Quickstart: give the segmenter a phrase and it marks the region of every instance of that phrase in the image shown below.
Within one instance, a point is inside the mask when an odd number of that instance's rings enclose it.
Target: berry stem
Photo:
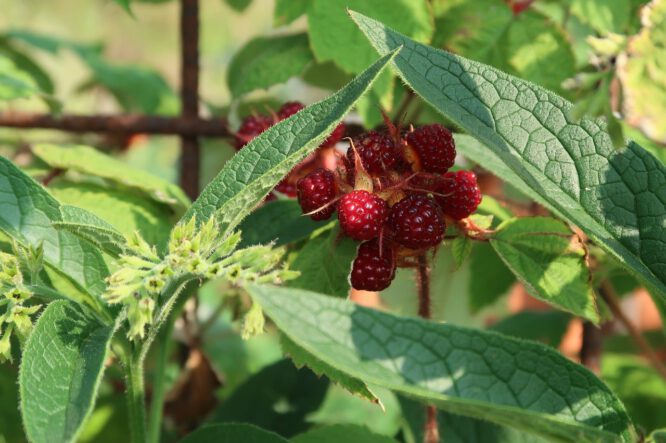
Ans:
[[[430,282],[430,270],[427,257],[425,253],[418,255],[417,275],[419,306],[418,315],[426,319],[431,319],[431,305]],[[424,432],[424,443],[437,443],[440,441],[436,407],[431,405],[426,405],[426,418]]]

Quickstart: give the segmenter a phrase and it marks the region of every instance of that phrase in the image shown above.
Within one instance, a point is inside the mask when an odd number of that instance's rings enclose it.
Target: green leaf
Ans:
[[[22,416],[28,439],[35,443],[65,442],[74,441],[81,427],[93,408],[114,328],[103,324],[80,306],[68,301],[56,301],[49,304],[37,322],[24,350],[19,380]]]
[[[289,443],[287,440],[272,432],[269,432],[252,425],[242,424],[224,424],[220,425],[212,425],[204,426],[189,434],[179,443],[207,443],[211,442],[222,443],[236,443],[240,442],[247,443]]]
[[[302,272],[300,276],[286,284],[291,287],[309,290],[339,297],[347,297],[350,287],[348,279],[351,269],[352,262],[356,255],[358,244],[349,238],[340,235],[340,230],[336,228],[317,232],[309,239],[291,264],[289,268]]]
[[[285,82],[291,78],[299,75],[305,70],[306,66],[312,62],[313,58],[306,33],[298,34],[256,38],[247,43],[234,57],[230,64],[227,78],[230,91],[235,98],[258,89],[266,89],[274,85]]]
[[[31,76],[25,72],[17,68],[11,60],[3,56],[0,56],[0,101],[6,101],[21,98],[28,98],[39,94],[40,90]]]
[[[613,1],[609,2],[604,0],[572,0],[569,9],[569,13],[577,18],[582,23],[589,26],[593,29],[600,35],[604,35],[610,32],[619,33],[624,33],[629,30],[627,28],[631,14],[631,1]]]
[[[587,265],[587,252],[581,240],[563,223],[555,219],[544,217],[525,217],[512,219],[501,224],[490,239],[490,243],[503,261],[523,284],[531,295],[556,307],[587,319],[598,325],[600,319],[591,284],[590,270]]]
[[[252,0],[225,0],[225,3],[229,6],[234,10],[238,12],[243,12],[252,3]]]
[[[396,440],[386,436],[376,434],[364,427],[356,425],[349,425],[337,424],[318,428],[299,435],[291,439],[291,443],[336,443],[343,442],[366,443],[397,443]]]
[[[433,32],[433,24],[428,12],[427,2],[423,0],[327,0],[312,2],[307,12],[310,41],[315,55],[319,62],[332,60],[345,71],[351,73],[359,73],[376,59],[376,53],[363,37],[361,33],[347,17],[347,7],[374,16],[419,41],[425,42],[429,40]]]
[[[292,168],[316,148],[332,131],[356,102],[368,89],[394,55],[389,54],[376,62],[341,90],[324,100],[309,106],[298,113],[274,125],[255,138],[228,162],[220,173],[204,190],[185,215],[183,221],[196,215],[198,221],[204,221],[215,215],[218,219],[223,232],[234,228]]]
[[[88,302],[93,306],[97,304],[95,297],[100,297],[106,287],[104,280],[108,275],[108,270],[101,254],[93,246],[70,233],[57,230],[52,224],[62,221],[61,206],[44,188],[31,179],[4,157],[0,157],[0,230],[23,245],[29,245],[36,247],[43,243],[45,262],[70,279],[81,289],[93,296]]]
[[[128,188],[140,191],[156,201],[170,205],[180,212],[184,212],[190,205],[189,199],[179,187],[147,171],[133,167],[117,159],[107,155],[91,147],[78,145],[74,146],[62,146],[47,144],[39,144],[32,147],[34,154],[53,168],[72,170],[85,174],[101,178]]]
[[[559,93],[563,92],[561,85],[563,81],[573,76],[575,72],[575,62],[573,53],[566,35],[560,27],[533,9],[529,9],[515,16],[507,3],[500,0],[477,0],[473,2],[453,0],[439,3],[446,6],[438,12],[437,26],[438,34],[432,46],[443,47],[457,54],[485,63],[553,90]]]
[[[75,205],[84,209],[105,221],[116,229],[121,234],[127,236],[139,231],[147,242],[163,248],[167,242],[174,217],[167,207],[140,195],[110,187],[106,187],[91,183],[75,183],[59,181],[56,183],[52,183],[49,188],[52,193],[62,204]]]
[[[274,26],[283,26],[291,23],[306,13],[311,2],[311,0],[276,0],[273,19]]]
[[[455,264],[456,268],[460,267],[466,259],[471,255],[473,243],[472,240],[462,234],[461,236],[455,238],[451,243],[451,249]]]
[[[328,380],[317,376],[307,368],[297,369],[290,360],[281,360],[266,367],[251,377],[234,391],[214,412],[211,421],[216,422],[234,422],[251,423],[264,429],[272,431],[286,437],[290,437],[306,430],[310,425],[306,417],[311,413],[317,410],[322,403],[329,385]]]
[[[543,345],[502,336],[498,334],[410,318],[402,318],[311,292],[270,286],[250,285],[247,290],[289,339],[337,371],[437,406],[449,412],[476,417],[561,441],[635,441],[635,435],[628,417],[621,403],[604,384],[586,369],[573,363],[550,348]]]
[[[2,364],[0,367],[0,397],[2,401],[0,404],[0,441],[5,442],[21,442],[26,441],[21,424],[20,414],[17,407],[19,401],[17,379],[18,375],[17,368],[8,364]]]
[[[567,330],[571,317],[568,313],[558,311],[523,311],[509,316],[492,325],[491,330],[515,337],[538,341],[555,348],[559,347],[561,341]]]
[[[123,251],[126,241],[124,236],[108,223],[92,213],[78,207],[61,205],[62,221],[53,223],[54,228],[67,231],[95,245],[109,254],[114,257],[118,257]]]
[[[615,148],[602,120],[581,119],[575,122],[569,114],[572,104],[546,90],[485,65],[420,44],[385,27],[380,23],[356,13],[351,14],[381,54],[387,53],[397,47],[404,46],[395,61],[396,68],[405,81],[420,95],[457,124],[480,140],[547,203],[547,207],[584,230],[586,234],[663,297],[666,292],[666,232],[663,221],[666,215],[666,173],[664,165],[633,142],[619,151]]]
[[[238,229],[242,232],[242,240],[239,247],[244,247],[272,242],[276,247],[302,240],[308,236],[322,225],[303,215],[300,206],[296,200],[290,199],[282,199],[270,202],[262,206],[252,213],[240,224]]]
[[[497,301],[500,297],[507,293],[516,280],[513,274],[507,267],[490,245],[478,242],[474,246],[470,259],[470,273],[472,276],[469,280],[469,307],[473,314]],[[485,278],[473,278],[482,274]]]
[[[545,443],[547,440],[537,436],[504,426],[500,426],[481,419],[470,418],[438,410],[437,415],[437,422],[441,441],[448,443]],[[408,398],[401,396],[399,398],[401,407],[407,427],[412,436],[412,441],[417,442],[424,441],[423,436],[426,420],[425,408],[422,404]]]
[[[12,61],[16,68],[30,75],[34,82],[40,90],[48,94],[53,94],[55,89],[53,82],[48,72],[30,56],[21,50],[15,47],[6,37],[0,36],[0,53]]]
[[[664,426],[666,422],[666,411],[663,407],[666,401],[666,385],[663,379],[655,369],[640,356],[614,354],[604,352],[601,363],[601,374],[604,379],[626,406],[628,412],[636,424],[644,429],[653,429]]]

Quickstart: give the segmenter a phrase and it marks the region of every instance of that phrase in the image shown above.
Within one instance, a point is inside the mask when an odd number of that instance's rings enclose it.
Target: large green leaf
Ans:
[[[511,338],[494,333],[425,321],[417,318],[403,318],[359,306],[352,303],[306,291],[269,286],[251,285],[248,291],[289,339],[336,370],[369,383],[390,389],[457,414],[476,417],[561,441],[634,441],[635,435],[629,419],[621,403],[604,384],[585,368],[570,361],[552,349],[540,344]]]
[[[18,98],[28,98],[37,95],[40,91],[36,83],[30,75],[16,67],[12,61],[4,56],[0,54],[0,101],[12,100]]]
[[[223,230],[235,227],[291,169],[317,147],[332,131],[356,102],[368,89],[395,54],[388,54],[376,62],[341,90],[323,101],[310,105],[298,113],[276,124],[254,139],[229,161],[221,172],[204,190],[182,219],[188,220],[195,215],[200,222],[206,220],[213,216],[217,217]]]
[[[113,326],[103,324],[79,305],[64,300],[51,302],[39,319],[27,342],[23,355],[19,381],[22,413],[25,430],[30,441],[36,443],[68,442],[73,441],[93,407],[113,332]]]
[[[559,308],[598,323],[599,315],[591,285],[591,275],[587,263],[587,253],[581,241],[563,222],[547,217],[525,217],[512,219],[501,224],[491,238],[490,243],[500,257],[526,287],[531,295]]]
[[[32,147],[34,154],[53,168],[76,171],[81,173],[98,177],[144,193],[156,201],[168,204],[183,212],[190,204],[189,199],[179,187],[144,170],[138,169],[88,146],[62,146],[46,144],[42,144]]]
[[[603,121],[584,118],[577,122],[570,115],[572,104],[549,91],[480,63],[420,44],[361,14],[351,14],[379,52],[383,54],[403,46],[394,64],[402,77],[414,90],[437,109],[483,143],[546,202],[548,207],[580,227],[597,243],[663,296],[666,291],[666,167],[634,142],[620,150],[615,149]]]
[[[301,74],[309,63],[313,62],[313,56],[310,49],[307,35],[303,33],[290,35],[269,37],[258,37],[247,43],[234,57],[230,64],[227,78],[230,91],[235,98],[258,89],[265,89],[276,84],[282,83],[293,77]]]
[[[219,424],[204,426],[189,434],[185,438],[181,440],[181,443],[207,443],[211,442],[222,443],[236,443],[240,442],[249,443],[289,443],[287,440],[274,433],[263,430],[255,426],[246,424]]]
[[[21,171],[6,158],[0,156],[0,230],[20,243],[36,247],[43,243],[45,262],[69,278],[81,288],[96,297],[100,296],[106,288],[104,279],[108,274],[108,270],[101,254],[92,245],[70,233],[58,230],[52,224],[62,221],[61,206],[45,189]],[[89,301],[94,304],[94,300]]]
[[[63,205],[61,207],[62,221],[53,223],[55,228],[68,231],[81,238],[86,240],[115,257],[119,256],[123,251],[126,240],[124,236],[111,225],[90,212],[78,207]]]

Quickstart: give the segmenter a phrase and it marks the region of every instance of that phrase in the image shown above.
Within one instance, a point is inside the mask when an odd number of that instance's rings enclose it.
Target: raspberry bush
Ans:
[[[311,442],[330,441],[411,443],[513,441],[659,442],[666,427],[662,309],[666,295],[666,170],[664,163],[663,56],[666,1],[552,1],[458,0],[451,2],[334,0],[261,2],[226,0],[214,6],[195,0],[179,0],[179,21],[166,1],[116,0],[107,6],[75,0],[68,6],[35,2],[28,9],[6,5],[0,18],[0,429],[0,442]],[[172,68],[160,58],[179,29],[181,70],[161,73],[148,65]]]

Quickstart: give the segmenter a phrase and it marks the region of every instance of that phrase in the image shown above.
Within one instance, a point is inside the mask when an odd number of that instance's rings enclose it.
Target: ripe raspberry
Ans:
[[[277,115],[280,120],[283,120],[289,117],[298,112],[306,106],[302,102],[293,101],[291,102],[287,102],[282,105],[278,111]]]
[[[391,209],[388,220],[388,224],[393,233],[395,241],[411,249],[417,249],[433,247],[439,244],[443,238],[445,230],[445,224],[441,209],[431,198],[421,194],[412,194],[399,201]]]
[[[444,182],[437,190],[436,199],[445,214],[455,219],[462,219],[467,217],[475,211],[480,203],[482,198],[474,172],[461,170],[444,174]]]
[[[339,202],[338,215],[341,227],[344,233],[353,239],[361,241],[373,239],[378,236],[386,218],[388,210],[388,205],[383,199],[367,191],[361,190],[355,190],[344,195]]]
[[[250,115],[244,119],[239,129],[235,135],[235,146],[238,151],[257,136],[274,124],[273,119],[263,115]]]
[[[389,136],[373,131],[371,131],[358,137],[354,141],[355,149],[349,148],[346,155],[348,161],[351,165],[355,165],[355,152],[359,155],[363,166],[369,174],[378,175],[383,174],[398,163],[399,156],[392,140]]]
[[[344,136],[346,131],[346,127],[343,121],[339,124],[338,124],[331,134],[328,137],[320,146],[324,148],[332,147],[341,140]]]
[[[396,265],[393,250],[384,244],[381,250],[381,255],[379,241],[376,239],[362,243],[358,249],[357,255],[353,262],[350,277],[350,282],[352,287],[357,290],[380,291],[387,288],[395,277]]]
[[[298,201],[304,213],[308,213],[314,211],[331,202],[335,199],[337,191],[337,187],[334,174],[330,171],[320,168],[299,179],[297,185]],[[316,221],[328,219],[335,210],[335,205],[331,205],[314,213],[310,214],[311,218]]]
[[[418,128],[406,136],[406,140],[409,146],[413,151],[413,158],[409,158],[410,162],[414,163],[415,169],[435,173],[445,173],[454,163],[456,154],[455,145],[451,132],[439,124],[433,124]],[[408,152],[407,156],[412,157]]]

